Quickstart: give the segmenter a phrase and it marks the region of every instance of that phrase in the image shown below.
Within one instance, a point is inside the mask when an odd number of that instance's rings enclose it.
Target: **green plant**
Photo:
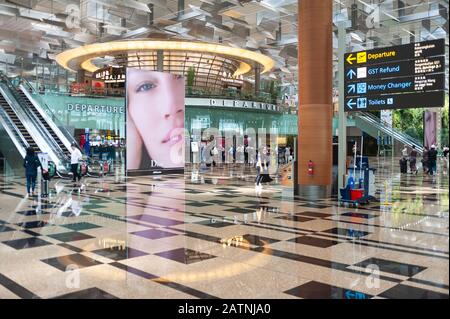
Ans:
[[[188,94],[192,94],[192,87],[194,86],[195,78],[195,68],[191,66],[188,70],[187,73],[187,80]]]

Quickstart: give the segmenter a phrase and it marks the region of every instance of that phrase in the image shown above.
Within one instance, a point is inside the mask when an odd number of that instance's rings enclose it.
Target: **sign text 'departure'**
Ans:
[[[344,55],[345,65],[350,66],[368,65],[381,63],[421,58],[436,56],[441,55],[445,52],[445,44],[444,39],[433,40],[390,47],[356,52],[348,53]]]

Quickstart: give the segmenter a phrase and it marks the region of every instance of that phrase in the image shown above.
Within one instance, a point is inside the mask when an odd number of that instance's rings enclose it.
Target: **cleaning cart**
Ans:
[[[372,201],[377,200],[374,196],[375,192],[374,185],[374,173],[375,169],[369,168],[367,156],[364,158],[362,154],[363,137],[362,136],[361,145],[361,154],[358,159],[356,152],[357,148],[357,143],[355,140],[353,168],[349,170],[349,177],[346,184],[346,188],[340,189],[340,196],[339,205],[350,205],[357,207],[360,205],[368,204]],[[355,180],[358,174],[358,179],[356,182]]]

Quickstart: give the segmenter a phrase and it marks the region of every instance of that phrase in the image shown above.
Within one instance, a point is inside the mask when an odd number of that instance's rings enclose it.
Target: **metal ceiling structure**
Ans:
[[[137,38],[198,40],[205,42],[213,42],[263,53],[273,58],[277,64],[272,72],[264,76],[279,80],[287,85],[295,85],[297,74],[297,45],[301,45],[297,40],[297,0],[86,0],[0,0],[0,69],[4,63],[9,74],[36,74],[36,65],[52,64],[57,53],[91,43]],[[447,67],[448,65],[448,0],[334,0],[334,59],[337,60],[337,22],[345,21],[347,28],[347,51],[373,48],[446,37]]]

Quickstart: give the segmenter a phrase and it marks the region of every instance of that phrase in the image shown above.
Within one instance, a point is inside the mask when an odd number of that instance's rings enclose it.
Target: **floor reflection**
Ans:
[[[290,189],[276,182],[256,188],[254,184],[255,172],[251,167],[234,167],[187,170],[185,175],[134,177],[126,178],[121,175],[85,179],[77,185],[65,180],[52,180],[50,197],[24,197],[24,180],[20,177],[8,178],[8,187],[0,190],[0,298],[78,298],[326,298],[351,299],[386,298],[448,298],[448,179],[444,176],[401,175],[391,161],[371,159],[377,169],[376,184],[378,202],[356,208],[339,206],[335,196],[309,201],[292,195]]]

